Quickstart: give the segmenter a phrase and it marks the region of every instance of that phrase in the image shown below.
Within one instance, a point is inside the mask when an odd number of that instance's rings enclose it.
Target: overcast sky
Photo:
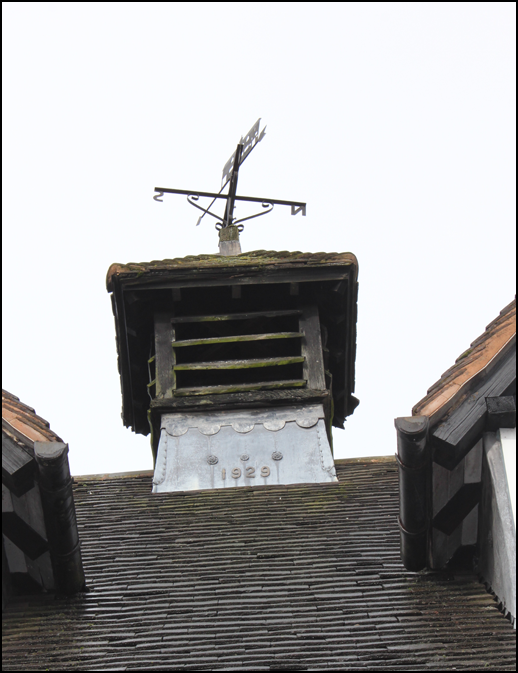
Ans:
[[[515,2],[194,3],[3,3],[3,387],[37,410],[69,445],[73,475],[153,468],[149,439],[123,428],[113,317],[104,279],[109,265],[217,252],[217,234],[208,217],[196,228],[197,212],[180,196],[165,195],[162,205],[152,199],[155,186],[217,191],[222,169],[241,136],[261,117],[267,134],[240,170],[240,193],[307,202],[307,217],[291,216],[289,208],[276,207],[273,213],[247,224],[241,238],[243,251],[261,249],[354,252],[360,263],[356,394],[361,403],[343,430],[334,430],[336,458],[395,453],[394,417],[411,415],[411,407],[515,296]]]

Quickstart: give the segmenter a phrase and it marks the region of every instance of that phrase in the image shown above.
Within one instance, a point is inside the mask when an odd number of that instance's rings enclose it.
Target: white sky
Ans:
[[[152,200],[154,186],[218,191],[223,167],[241,137],[260,116],[268,132],[240,170],[239,193],[308,202],[307,217],[291,217],[289,208],[276,207],[272,214],[249,223],[241,237],[243,251],[259,249],[354,252],[359,259],[360,280],[356,393],[361,405],[335,437],[335,457],[393,454],[397,446],[393,418],[411,414],[411,407],[515,296],[515,2],[194,3],[42,3],[3,2],[3,387],[37,410],[69,445],[73,475],[153,468],[149,440],[122,427],[113,317],[104,279],[109,265],[217,252],[217,234],[207,217],[196,229],[197,212],[180,196],[165,195],[163,205]]]

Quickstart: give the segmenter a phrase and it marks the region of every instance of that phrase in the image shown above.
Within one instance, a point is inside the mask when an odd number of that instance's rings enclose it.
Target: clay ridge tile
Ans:
[[[425,397],[413,407],[412,414],[428,416],[434,421],[447,411],[468,392],[469,383],[498,357],[507,352],[508,346],[516,336],[516,299],[509,303],[487,327],[483,334],[473,341],[468,349],[458,357],[454,365],[444,372],[439,380],[429,388]]]
[[[32,449],[35,441],[39,441],[62,442],[62,439],[50,429],[49,423],[44,419],[37,415],[34,409],[23,403],[14,395],[2,389],[2,430],[18,443],[20,443]]]

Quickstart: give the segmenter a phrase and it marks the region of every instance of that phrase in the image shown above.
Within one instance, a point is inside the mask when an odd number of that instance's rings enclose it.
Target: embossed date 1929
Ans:
[[[244,476],[247,478],[254,478],[259,476],[256,472],[256,468],[251,466],[244,468]],[[241,468],[233,468],[230,472],[231,478],[237,479],[241,477],[243,472]],[[270,474],[270,469],[267,465],[260,468],[260,476],[263,477],[268,477]],[[223,468],[221,473],[222,479],[226,479],[226,470],[227,469]]]

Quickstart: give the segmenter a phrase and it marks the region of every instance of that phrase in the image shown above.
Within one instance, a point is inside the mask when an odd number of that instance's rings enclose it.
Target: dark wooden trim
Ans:
[[[7,435],[2,432],[2,481],[16,496],[20,497],[34,486],[35,463],[33,458],[28,451],[21,447]]]
[[[348,279],[346,291],[347,297],[347,310],[345,318],[347,322],[345,328],[346,333],[345,344],[345,380],[344,413],[345,417],[352,414],[359,402],[352,394],[355,388],[355,361],[356,357],[357,325],[358,285],[356,279]],[[341,287],[337,291],[341,293]]]
[[[45,537],[41,535],[24,519],[15,511],[2,511],[2,532],[24,553],[32,560],[39,558],[44,552],[48,550],[48,543]]]
[[[437,514],[433,519],[433,527],[439,530],[447,535],[451,535],[454,531],[477,504],[479,503],[481,494],[481,482],[464,484]]]
[[[429,419],[425,417],[400,417],[395,419],[395,425],[397,432],[397,454],[399,485],[399,524],[401,540],[401,558],[406,568],[413,571],[421,570],[427,563],[428,535],[430,511],[431,486],[430,449],[428,440]]]
[[[316,305],[305,306],[299,323],[300,325],[300,331],[304,333],[304,337],[302,341],[302,355],[305,357],[303,371],[303,376],[308,382],[308,387],[311,389],[322,390],[326,388],[323,364],[323,355],[318,308]]]
[[[328,390],[310,390],[306,388],[292,388],[288,389],[247,391],[238,393],[180,397],[177,390],[173,398],[151,400],[150,404],[151,414],[189,410],[226,410],[236,408],[257,408],[316,403],[321,403],[325,404],[330,395]]]
[[[116,317],[116,334],[118,349],[118,360],[122,392],[122,414],[125,427],[130,427],[134,429],[136,425],[135,417],[134,400],[130,366],[128,336],[126,330],[126,323],[125,300],[124,293],[120,282],[120,278],[114,277],[113,281],[112,308],[113,312]]]
[[[210,269],[188,268],[150,272],[147,276],[121,277],[124,286],[136,290],[150,290],[194,287],[227,286],[247,284],[261,285],[266,284],[289,283],[298,283],[345,279],[349,277],[349,264],[345,269],[343,264],[321,268],[282,265],[282,270],[275,264],[262,266],[253,268],[236,264],[234,268]]]
[[[515,382],[516,378],[516,352],[512,349],[493,369],[484,381],[479,383],[479,388],[471,393],[447,418],[433,430],[431,437],[434,450],[434,461],[450,470],[454,468],[479,440],[486,427],[487,413],[486,398],[506,395]]]
[[[486,430],[491,431],[495,431],[501,428],[511,428],[516,427],[516,403],[514,395],[494,397],[486,397],[487,415]]]
[[[171,397],[175,384],[175,377],[173,369],[175,358],[173,349],[171,344],[174,339],[174,331],[171,321],[172,316],[170,312],[159,312],[155,314],[155,364],[156,398]]]

